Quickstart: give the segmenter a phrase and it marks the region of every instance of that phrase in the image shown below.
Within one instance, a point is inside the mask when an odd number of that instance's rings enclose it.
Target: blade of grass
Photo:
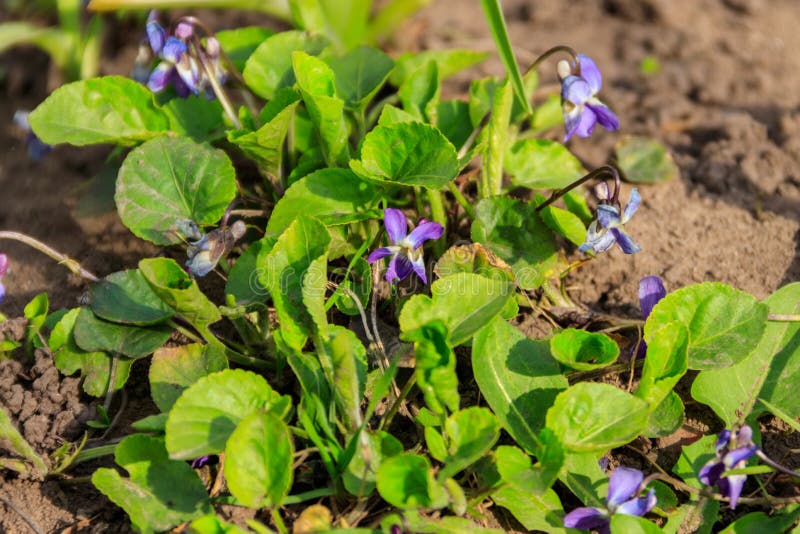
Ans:
[[[500,4],[500,0],[481,0],[482,7],[493,38],[498,49],[498,52],[511,80],[515,95],[525,111],[526,115],[530,115],[532,112],[530,105],[525,96],[523,81],[510,42],[505,22]]]

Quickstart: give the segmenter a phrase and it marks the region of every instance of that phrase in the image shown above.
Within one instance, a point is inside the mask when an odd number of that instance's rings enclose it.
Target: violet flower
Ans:
[[[729,498],[731,509],[735,509],[747,476],[743,474],[722,476],[724,472],[733,469],[740,469],[745,467],[748,459],[757,453],[760,449],[752,441],[752,430],[748,425],[744,425],[737,431],[723,430],[719,435],[715,447],[716,459],[708,461],[699,472],[698,477],[701,482],[709,486],[716,485],[721,494]]]
[[[25,140],[28,156],[32,161],[38,161],[52,150],[53,146],[43,142],[31,129],[29,121],[29,116],[30,112],[26,110],[16,110],[13,117],[13,122],[27,134]]]
[[[8,258],[6,254],[0,253],[0,280],[7,274],[8,270]],[[0,281],[0,302],[2,302],[6,293],[5,287],[3,285]]]
[[[174,36],[169,36],[166,31],[157,21],[156,11],[151,11],[146,26],[146,33],[153,53],[162,60],[151,73],[146,85],[154,92],[159,92],[163,90],[171,83],[180,97],[185,98],[191,93],[198,93],[197,87],[199,80],[199,66],[194,58],[189,54],[189,48],[184,40]]]
[[[222,257],[230,252],[234,245],[246,232],[246,224],[242,221],[237,221],[230,226],[223,226],[212,231],[207,234],[203,234],[192,221],[180,221],[175,224],[191,239],[200,236],[197,240],[191,241],[187,250],[187,261],[185,265],[191,275],[198,277],[204,276],[213,270]]]
[[[639,489],[644,477],[642,472],[633,468],[619,467],[611,475],[609,482],[606,500],[606,508],[584,507],[578,508],[566,514],[563,520],[565,527],[587,530],[595,529],[602,534],[610,534],[610,517],[615,514],[642,516],[649,512],[656,504],[657,500],[654,490],[650,490],[645,496],[639,497]]]
[[[586,242],[579,247],[579,251],[584,253],[591,249],[596,254],[607,250],[616,242],[625,254],[632,254],[640,251],[641,247],[623,230],[623,226],[629,221],[639,206],[641,199],[637,189],[633,188],[628,202],[621,214],[618,203],[614,204],[610,195],[606,193],[606,198],[601,199],[602,203],[597,207],[597,219],[592,222],[587,230]]]
[[[602,102],[596,96],[602,85],[602,74],[592,59],[582,54],[578,54],[577,59],[580,66],[580,75],[573,74],[570,64],[564,60],[560,61],[557,66],[557,72],[562,84],[561,97],[566,133],[564,140],[565,143],[574,135],[585,138],[590,136],[596,124],[599,124],[609,131],[619,130],[619,121],[617,116]]]
[[[388,268],[385,277],[388,282],[393,283],[405,279],[413,270],[423,282],[427,283],[422,245],[425,241],[439,238],[443,235],[444,228],[438,223],[421,219],[415,229],[408,233],[406,217],[400,209],[386,208],[384,212],[384,223],[391,245],[377,249],[369,255],[367,260],[370,264],[384,257],[391,256]]]
[[[653,308],[660,300],[666,296],[667,292],[660,277],[656,276],[648,276],[641,279],[639,283],[638,296],[643,320],[647,320]],[[641,341],[636,355],[637,359],[646,355],[647,346],[643,339]]]

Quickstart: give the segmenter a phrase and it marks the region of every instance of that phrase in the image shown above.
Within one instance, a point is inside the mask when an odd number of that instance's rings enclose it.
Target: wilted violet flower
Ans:
[[[246,224],[242,221],[237,221],[229,227],[225,226],[214,230],[206,234],[202,234],[193,222],[181,221],[175,224],[190,239],[200,234],[199,239],[192,241],[187,249],[187,255],[188,259],[185,265],[190,273],[196,277],[203,277],[215,268],[221,257],[229,253],[234,245],[246,232]]]
[[[590,136],[594,128],[598,123],[606,129],[611,131],[619,129],[619,121],[616,115],[602,102],[596,96],[602,85],[602,74],[592,59],[582,54],[578,54],[577,59],[580,66],[580,75],[573,74],[570,64],[565,60],[560,61],[557,66],[557,71],[562,84],[561,97],[566,132],[564,142],[568,141],[574,134],[585,138]]]
[[[0,279],[6,275],[8,271],[8,258],[6,254],[0,253]],[[0,302],[2,302],[4,298],[6,291],[1,281],[0,283]]]
[[[612,473],[609,482],[605,509],[590,507],[577,508],[564,516],[564,527],[588,530],[594,528],[602,534],[610,533],[610,517],[615,514],[642,516],[649,512],[656,504],[657,500],[655,493],[652,489],[644,496],[638,497],[639,489],[644,477],[642,472],[633,468],[619,467]]]
[[[38,161],[53,149],[52,145],[47,144],[40,140],[32,130],[28,119],[30,112],[26,110],[18,110],[14,112],[13,121],[18,127],[25,131],[26,135],[25,141],[29,158],[34,161]]]
[[[393,283],[404,279],[413,271],[420,277],[423,282],[427,283],[422,245],[425,241],[439,238],[443,235],[444,228],[438,223],[421,219],[415,229],[407,234],[407,223],[405,215],[400,209],[387,208],[384,212],[384,223],[391,245],[377,249],[368,256],[368,262],[372,263],[384,257],[391,256],[388,268],[385,277],[388,282]]]
[[[587,231],[586,242],[579,247],[579,252],[586,252],[591,249],[596,254],[608,249],[616,242],[625,254],[632,254],[642,249],[622,228],[632,217],[641,202],[641,198],[636,188],[632,188],[629,200],[621,215],[618,203],[614,203],[606,188],[606,198],[600,200],[606,202],[599,205],[597,211],[597,219],[591,223]]]
[[[729,498],[731,509],[735,509],[747,476],[743,474],[736,475],[722,476],[725,471],[733,469],[740,469],[745,467],[748,459],[757,453],[759,449],[752,441],[752,430],[748,425],[744,425],[737,431],[723,430],[719,435],[715,447],[716,459],[707,462],[699,472],[698,477],[703,484],[717,486],[721,494]]]

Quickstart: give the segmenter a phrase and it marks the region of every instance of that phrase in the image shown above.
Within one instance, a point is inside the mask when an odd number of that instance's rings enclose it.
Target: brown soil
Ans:
[[[621,134],[642,134],[658,138],[669,145],[681,170],[681,179],[640,189],[644,202],[627,229],[645,249],[632,257],[612,249],[573,277],[575,299],[594,309],[635,316],[638,279],[649,274],[662,275],[670,289],[705,280],[719,280],[762,297],[800,277],[800,97],[800,34],[796,30],[800,6],[795,0],[507,0],[503,2],[513,44],[523,65],[554,44],[566,44],[593,57],[605,74],[602,98],[621,116],[622,132],[597,131],[590,140],[575,139],[570,146],[590,168],[607,163]],[[134,266],[139,258],[159,252],[131,235],[113,213],[79,217],[81,192],[88,180],[100,172],[109,149],[60,147],[38,164],[27,160],[22,134],[10,123],[14,109],[35,107],[47,93],[47,57],[29,49],[0,55],[0,144],[4,153],[0,161],[0,229],[24,231],[56,247],[99,275]],[[40,355],[31,369],[13,361],[0,364],[0,398],[38,450],[50,452],[64,440],[74,439],[75,424],[86,419],[91,403],[78,397],[74,379],[52,380],[53,369]],[[19,479],[0,473],[0,492],[31,517],[44,532],[57,532],[71,525],[85,532],[119,532],[125,519],[87,484],[73,486]],[[494,51],[478,2],[471,0],[436,0],[409,23],[392,44],[396,50],[461,47]],[[3,281],[9,291],[0,311],[11,317],[20,315],[24,304],[40,291],[49,293],[52,309],[74,306],[87,286],[49,259],[21,245],[5,241],[0,247],[11,258],[11,271]],[[102,65],[110,73],[128,73],[135,51],[135,41],[117,38],[118,54]],[[471,77],[503,73],[499,61],[491,60],[456,79],[450,94],[463,91]],[[0,531],[25,533],[30,530],[15,512],[0,503]],[[661,67],[657,74],[643,75],[638,66],[646,56],[656,56]],[[764,445],[780,453],[798,445],[774,435]],[[133,384],[137,398],[148,398],[145,378]],[[542,83],[555,83],[555,65],[548,65],[545,71]],[[149,409],[147,404],[133,407],[131,419]],[[77,475],[89,475],[91,465]]]

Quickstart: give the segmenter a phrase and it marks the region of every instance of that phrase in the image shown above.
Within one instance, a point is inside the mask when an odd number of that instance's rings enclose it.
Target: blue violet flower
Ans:
[[[246,224],[242,221],[237,221],[229,227],[225,226],[216,229],[204,235],[192,221],[177,221],[176,226],[190,239],[198,238],[190,242],[187,252],[187,261],[185,265],[189,273],[195,277],[202,277],[212,271],[222,257],[230,252],[234,245],[246,232]]]
[[[8,266],[9,264],[7,255],[0,253],[0,280],[7,274],[8,270]],[[3,285],[0,281],[0,302],[2,302],[6,293],[5,287]]]
[[[655,305],[666,296],[667,292],[661,278],[657,276],[648,276],[641,279],[639,283],[638,296],[642,315],[642,319],[646,321]],[[646,355],[647,344],[642,339],[635,357],[639,358]]]
[[[13,122],[26,133],[25,141],[29,158],[34,161],[38,161],[52,150],[53,146],[45,143],[39,139],[30,127],[29,118],[30,111],[25,110],[16,110],[13,117]]]
[[[596,97],[602,86],[602,74],[592,59],[582,54],[578,54],[577,59],[579,63],[579,74],[574,74],[568,61],[563,60],[558,63],[557,70],[562,85],[561,92],[561,97],[566,133],[563,141],[566,142],[574,135],[585,138],[590,136],[595,127],[598,123],[606,129],[612,131],[619,129],[619,120],[615,113]]]
[[[597,207],[597,219],[592,222],[587,230],[586,242],[579,247],[579,251],[584,253],[591,250],[596,254],[607,250],[616,242],[624,253],[631,254],[638,252],[642,249],[622,228],[633,216],[641,202],[641,198],[636,188],[632,188],[628,203],[620,215],[619,203],[615,200],[616,194],[612,198],[606,184],[604,182],[604,194],[600,195],[602,203]]]
[[[723,430],[719,435],[715,447],[716,458],[706,463],[697,476],[702,483],[711,486],[716,485],[721,494],[729,498],[731,509],[735,509],[747,476],[743,474],[736,475],[722,476],[725,471],[744,468],[749,458],[756,454],[759,449],[752,441],[752,430],[748,425],[744,425],[737,431]]]
[[[642,472],[633,468],[618,467],[610,476],[606,500],[606,508],[584,507],[578,508],[566,514],[563,520],[565,527],[587,530],[595,529],[602,534],[610,534],[610,517],[615,514],[642,516],[649,512],[656,504],[657,500],[654,490],[650,490],[646,495],[639,497],[640,489],[644,476]]]
[[[391,257],[385,277],[388,282],[392,283],[403,280],[413,271],[423,282],[427,283],[422,245],[425,241],[441,238],[444,228],[438,223],[420,219],[419,224],[408,234],[407,229],[407,219],[400,209],[387,208],[384,212],[384,223],[391,245],[374,250],[368,257],[368,262],[373,263],[384,257]]]

